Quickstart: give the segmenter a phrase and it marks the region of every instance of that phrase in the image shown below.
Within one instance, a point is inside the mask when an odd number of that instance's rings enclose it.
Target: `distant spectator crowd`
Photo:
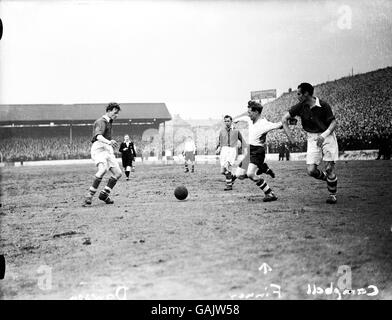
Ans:
[[[91,142],[89,137],[76,137],[72,139],[72,143],[70,143],[69,137],[58,137],[26,138],[11,137],[13,138],[1,139],[0,142],[0,151],[3,162],[7,162],[41,160],[54,160],[77,159],[88,159],[92,156],[90,154]],[[139,139],[134,139],[135,149],[138,156],[141,156],[143,149],[147,143],[142,141],[140,137]],[[114,137],[119,142],[123,141],[122,137]],[[119,150],[115,150],[116,155],[120,156]]]

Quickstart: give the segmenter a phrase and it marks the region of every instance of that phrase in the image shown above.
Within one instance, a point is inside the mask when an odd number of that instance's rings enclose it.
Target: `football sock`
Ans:
[[[189,164],[185,163],[185,170],[188,171],[189,169],[188,170],[188,165]]]
[[[272,191],[268,185],[264,180],[265,179],[261,179],[255,184],[266,194],[272,193],[270,192]]]
[[[333,178],[327,177],[327,186],[329,193],[335,195],[337,191],[337,178],[336,174]]]
[[[267,174],[274,178],[275,176],[274,172],[270,169],[267,163],[263,163],[258,169],[256,173],[258,175],[260,175],[264,173],[265,174]]]
[[[110,195],[111,189],[107,186],[106,185],[102,191],[101,191],[99,195],[99,199],[105,201],[109,198],[109,193]]]
[[[327,180],[327,176],[326,173],[321,170],[317,169],[316,168],[316,172],[313,176],[317,179],[325,181]]]
[[[267,173],[268,175],[268,170],[270,170],[270,169],[267,163],[263,163],[259,169],[259,172],[263,173]]]
[[[130,171],[125,171],[125,174],[128,179],[129,177]]]
[[[109,179],[106,187],[104,188],[106,189],[107,186],[108,189],[109,187],[109,193],[112,188],[113,190],[113,188],[116,184],[117,183],[117,179],[113,177],[110,177]]]
[[[226,175],[226,185],[230,187],[231,185],[232,187],[232,181],[233,177],[231,173],[232,172],[228,172]]]
[[[102,178],[97,178],[99,177],[94,176],[94,179],[92,185],[89,189],[89,193],[92,195],[94,195],[97,191],[97,189],[102,180]]]
[[[191,166],[191,171],[194,172],[194,165]]]
[[[268,169],[266,172],[266,174],[270,175],[272,178],[275,178],[275,175],[273,171],[269,168]]]

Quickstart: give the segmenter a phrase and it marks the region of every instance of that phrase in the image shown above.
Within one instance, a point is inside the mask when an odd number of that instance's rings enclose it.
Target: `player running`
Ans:
[[[118,143],[114,140],[112,140],[112,123],[117,117],[121,109],[119,104],[115,103],[109,103],[106,108],[106,114],[94,122],[91,152],[91,157],[98,169],[96,173],[92,184],[89,189],[84,201],[84,205],[87,206],[92,204],[92,198],[97,191],[98,187],[107,171],[110,171],[112,174],[103,190],[99,193],[99,199],[103,201],[107,204],[113,204],[114,202],[109,196],[111,191],[121,176],[121,170],[114,154],[114,148],[118,148]]]
[[[225,191],[232,190],[232,182],[233,178],[232,171],[232,167],[234,163],[237,156],[237,145],[238,141],[241,141],[242,147],[244,150],[245,141],[242,136],[238,129],[233,128],[232,123],[232,117],[227,114],[224,118],[225,127],[220,130],[219,135],[218,142],[216,150],[216,154],[220,156],[221,174],[224,174],[226,178],[226,186],[224,189]]]
[[[335,173],[335,163],[338,159],[338,145],[336,136],[334,131],[337,124],[335,117],[329,104],[312,95],[314,94],[314,89],[312,85],[308,83],[301,83],[298,87],[297,95],[299,103],[291,107],[287,113],[282,118],[283,127],[291,144],[294,142],[288,127],[288,120],[293,117],[300,116],[303,128],[307,133],[307,152],[306,161],[308,174],[317,179],[327,182],[327,188],[330,194],[326,201],[328,204],[335,204],[337,201],[336,195],[337,189],[337,177]],[[323,159],[326,163],[326,173],[317,168]]]
[[[248,114],[250,121],[247,116],[238,118],[237,121],[245,120],[248,121],[249,127],[249,164],[247,168],[246,176],[255,182],[256,184],[265,194],[264,202],[274,201],[278,199],[276,196],[263,178],[259,174],[264,172],[270,170],[264,161],[265,159],[265,150],[266,136],[269,131],[282,128],[282,122],[274,123],[267,120],[261,117],[261,113],[263,108],[262,105],[254,101],[248,101]],[[242,170],[245,170],[245,165],[247,161],[246,156],[241,165]],[[238,176],[243,178],[243,175]]]

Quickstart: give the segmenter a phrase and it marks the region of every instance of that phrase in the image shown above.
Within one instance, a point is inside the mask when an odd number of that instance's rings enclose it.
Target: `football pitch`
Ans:
[[[184,173],[182,165],[163,166],[153,165],[138,165],[129,182],[123,176],[113,191],[114,205],[106,205],[95,197],[91,207],[82,207],[83,197],[91,183],[95,170],[95,165],[30,167],[6,167],[1,169],[2,206],[0,215],[1,229],[0,253],[4,255],[7,263],[5,277],[0,282],[0,299],[257,299],[392,299],[392,196],[391,191],[392,161],[342,161],[337,164],[338,184],[338,204],[330,205],[324,203],[328,194],[325,184],[307,176],[304,162],[272,162],[268,163],[276,174],[275,180],[266,175],[266,180],[278,197],[278,201],[264,204],[262,191],[251,180],[236,180],[233,191],[223,191],[225,177],[219,173],[219,165],[196,164],[195,173]],[[172,193],[177,185],[185,185],[190,193],[185,201],[178,201]],[[353,290],[349,294],[338,296],[343,293],[342,283],[350,285]],[[331,295],[326,288],[335,288]],[[106,184],[107,175],[100,187]]]

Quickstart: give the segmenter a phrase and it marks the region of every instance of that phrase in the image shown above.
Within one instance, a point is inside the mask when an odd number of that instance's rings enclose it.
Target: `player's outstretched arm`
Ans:
[[[236,118],[235,119],[233,122],[235,124],[236,124],[241,121],[243,121],[248,123],[252,122],[251,121],[248,115],[243,115],[243,116]]]
[[[288,121],[291,117],[289,112],[287,112],[283,115],[282,120],[282,125],[285,132],[287,136],[290,143],[292,144],[294,143],[294,139],[292,138],[290,130],[288,125]]]
[[[281,121],[276,123],[269,122],[268,130],[267,132],[278,129],[282,129],[283,127],[283,125]]]

